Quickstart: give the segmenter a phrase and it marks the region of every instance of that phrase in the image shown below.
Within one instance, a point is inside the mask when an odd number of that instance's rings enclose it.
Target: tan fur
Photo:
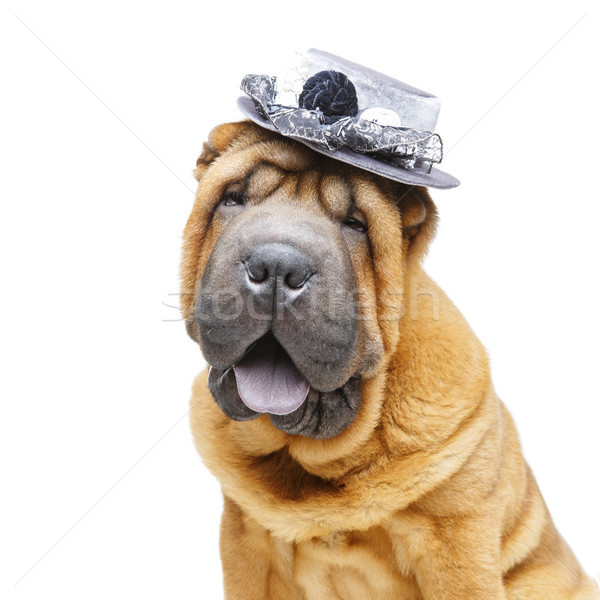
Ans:
[[[335,206],[317,206],[319,181],[351,188],[357,206],[369,221],[370,251],[351,255],[362,300],[363,337],[383,343],[383,358],[376,370],[362,381],[363,403],[357,419],[341,434],[327,441],[288,435],[273,427],[266,415],[249,422],[236,422],[225,417],[208,391],[206,370],[194,381],[191,420],[196,445],[208,468],[219,479],[226,500],[220,541],[227,600],[368,600],[567,600],[600,599],[600,593],[555,529],[534,479],[523,458],[513,421],[493,389],[486,352],[458,310],[421,268],[420,261],[435,230],[435,208],[426,191],[383,180],[321,156],[246,122],[215,128],[195,170],[200,189],[186,229],[182,268],[184,317],[192,313],[199,278],[220,233],[220,223],[211,216],[225,186],[245,176],[249,167],[267,162],[271,171],[261,176],[265,187],[272,177],[293,181],[293,200],[334,217]]]

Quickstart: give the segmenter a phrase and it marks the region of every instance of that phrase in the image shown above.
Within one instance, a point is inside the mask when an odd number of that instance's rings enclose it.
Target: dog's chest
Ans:
[[[295,555],[295,577],[297,582],[303,589],[307,598],[334,600],[363,600],[367,598],[387,599],[420,600],[420,595],[414,581],[401,574],[394,559],[394,550],[390,539],[383,528],[377,527],[365,532],[338,533],[326,538],[297,544]]]

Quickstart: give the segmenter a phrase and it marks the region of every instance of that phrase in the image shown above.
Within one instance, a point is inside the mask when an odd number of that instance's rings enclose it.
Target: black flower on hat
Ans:
[[[319,110],[323,115],[323,121],[328,124],[336,121],[343,117],[355,117],[358,112],[358,101],[355,87],[345,74],[334,70],[325,70],[317,73],[308,79],[303,86],[303,90],[299,97],[299,107],[309,110]]]

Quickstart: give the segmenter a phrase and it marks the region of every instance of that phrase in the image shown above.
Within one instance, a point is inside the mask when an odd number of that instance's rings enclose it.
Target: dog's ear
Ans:
[[[232,144],[234,140],[244,133],[251,126],[249,121],[241,122],[228,123],[216,126],[210,133],[208,141],[204,143],[202,152],[196,163],[196,168],[194,171],[194,175],[197,181],[199,181],[207,167]]]
[[[397,202],[401,212],[403,233],[403,238],[408,250],[410,260],[420,260],[425,254],[430,242],[435,234],[437,223],[437,210],[426,188],[414,186],[404,187]]]

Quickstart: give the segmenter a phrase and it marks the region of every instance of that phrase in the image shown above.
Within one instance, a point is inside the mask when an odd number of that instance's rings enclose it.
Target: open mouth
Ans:
[[[257,412],[278,415],[287,415],[299,408],[306,399],[310,390],[310,384],[297,368],[285,350],[272,334],[268,333],[257,341],[233,368],[237,384],[237,389],[242,402],[249,408]]]
[[[271,333],[267,333],[253,344],[239,361],[232,367],[221,369],[211,367],[209,374],[209,388],[218,405],[229,418],[238,421],[253,420],[266,412],[274,426],[287,433],[322,439],[330,438],[342,432],[353,422],[361,407],[361,376],[351,377],[344,385],[332,391],[324,392],[314,389],[298,369],[283,347]]]

